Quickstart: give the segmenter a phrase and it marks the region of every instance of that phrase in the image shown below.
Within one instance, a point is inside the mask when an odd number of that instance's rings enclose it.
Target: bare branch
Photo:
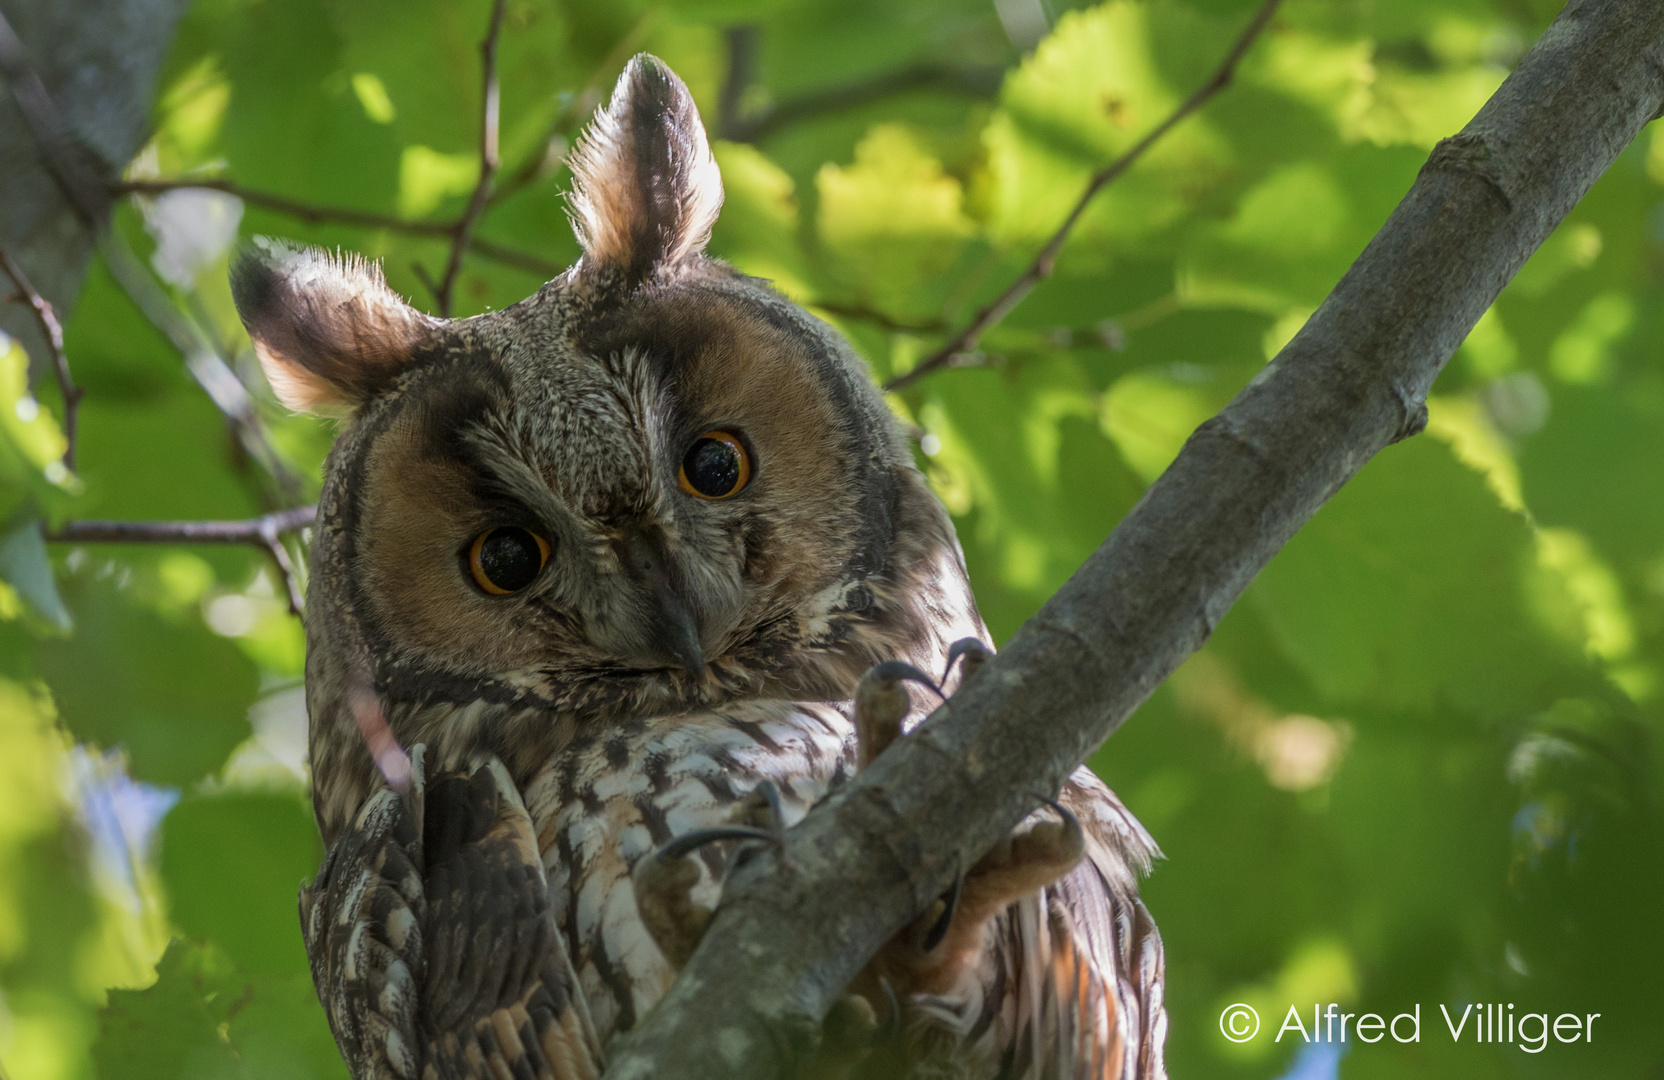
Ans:
[[[316,516],[316,506],[302,506],[271,513],[253,519],[222,521],[135,521],[93,520],[70,521],[44,535],[48,541],[65,543],[218,544],[244,544],[259,547],[270,555],[284,583],[291,611],[298,616],[303,610],[304,598],[300,590],[296,568],[282,540],[283,536],[312,526]]]
[[[0,264],[18,292],[20,300],[32,309],[42,334],[48,344],[53,367],[65,410],[64,427],[66,446],[62,461],[67,469],[74,471],[79,404],[84,392],[73,381],[64,344],[62,327],[51,304],[43,298],[31,283],[20,266],[4,248],[0,248]]]
[[[245,386],[201,327],[175,304],[142,264],[118,230],[106,230],[99,236],[99,249],[110,272],[149,321],[159,329],[184,356],[188,370],[231,425],[243,449],[270,476],[284,495],[291,498],[299,494],[302,482],[284,462],[272,442]]]
[[[884,389],[893,392],[903,389],[924,376],[951,363],[955,354],[973,349],[987,331],[999,323],[1029,295],[1037,285],[1052,273],[1056,258],[1092,199],[1106,186],[1123,174],[1164,136],[1229,84],[1242,57],[1270,22],[1282,0],[1265,0],[1210,78],[1134,146],[1092,177],[1064,220],[1023,273],[986,306],[979,310],[957,335],[909,371],[886,382]]]
[[[688,966],[612,1059],[608,1080],[643,1080],[655,1076],[760,1078],[790,1075],[813,1043],[819,1020],[871,955],[1032,810],[1034,791],[1051,792],[1207,637],[1260,569],[1317,510],[1380,449],[1423,428],[1426,395],[1443,365],[1522,264],[1664,104],[1664,7],[1655,0],[1584,0],[1567,7],[1465,130],[1437,145],[1407,196],[1305,327],[1222,413],[1200,426],[1173,464],[1075,576],[949,702],[786,832],[782,850],[761,850],[729,875],[718,912]]]
[[[307,203],[245,187],[225,178],[204,177],[121,181],[110,186],[111,193],[152,196],[175,190],[196,188],[223,192],[253,205],[315,224],[337,224],[368,229],[381,229],[410,235],[452,239],[457,233],[460,221],[414,221],[387,214]],[[469,250],[499,263],[548,277],[557,275],[564,268],[549,260],[470,235],[467,245]]]
[[[500,165],[499,148],[499,123],[500,91],[497,69],[497,50],[505,8],[505,0],[495,0],[487,35],[481,45],[483,80],[480,150],[480,175],[466,210],[456,224],[449,258],[435,294],[440,316],[448,317],[451,313],[453,292],[473,230],[489,203],[494,177]]]
[[[808,92],[760,111],[748,117],[737,111],[730,117],[723,115],[718,137],[737,142],[758,142],[787,126],[834,113],[847,111],[904,93],[930,90],[976,98],[991,98],[997,93],[1004,75],[1004,69],[996,66],[972,67],[929,63],[914,65],[851,82]]]

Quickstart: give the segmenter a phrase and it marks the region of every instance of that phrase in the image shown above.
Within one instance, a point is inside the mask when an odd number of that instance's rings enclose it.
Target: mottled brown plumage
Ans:
[[[985,639],[950,522],[914,465],[909,445],[857,357],[834,331],[770,289],[702,253],[721,201],[720,179],[687,89],[655,59],[638,56],[575,157],[572,208],[585,257],[522,304],[469,320],[443,321],[414,312],[363,263],[266,241],[234,269],[235,297],[273,385],[290,405],[349,417],[326,464],[309,595],[307,682],[314,806],[330,855],[301,900],[313,976],[356,1077],[593,1077],[609,1040],[634,1024],[673,979],[743,842],[706,844],[638,895],[631,871],[671,839],[737,819],[788,826],[922,715],[929,703],[874,684],[857,700],[862,673],[887,660],[941,674],[955,640]],[[1135,891],[1155,846],[1109,791],[1082,769],[1061,794],[1065,817],[1045,807],[880,954],[855,985],[818,1075],[1161,1077],[1161,942]],[[388,790],[360,732],[367,714],[417,753],[410,791]]]

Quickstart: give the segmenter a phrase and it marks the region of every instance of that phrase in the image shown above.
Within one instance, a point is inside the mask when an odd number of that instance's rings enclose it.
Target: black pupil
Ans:
[[[541,552],[535,538],[525,529],[514,527],[504,527],[493,530],[482,543],[479,552],[480,567],[486,578],[495,586],[509,592],[520,590],[530,584],[541,570],[542,562]]]
[[[730,443],[712,438],[700,438],[690,449],[684,461],[684,471],[689,483],[697,492],[708,497],[723,497],[733,492],[740,479],[741,463],[739,450]]]

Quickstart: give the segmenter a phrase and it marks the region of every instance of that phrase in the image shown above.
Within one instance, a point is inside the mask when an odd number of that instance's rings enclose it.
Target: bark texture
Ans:
[[[708,935],[671,990],[614,1057],[607,1078],[788,1076],[814,1041],[819,1019],[875,950],[1049,794],[1206,638],[1249,582],[1299,527],[1379,450],[1425,426],[1425,397],[1438,372],[1510,278],[1664,103],[1664,5],[1655,0],[1573,0],[1468,127],[1436,147],[1407,196],[1307,325],[1226,409],[1197,429],[1176,461],[1070,581],[955,698],[788,833],[782,851],[761,854],[734,873]]]
[[[66,321],[83,279],[95,241],[83,210],[108,208],[74,206],[43,154],[43,144],[57,166],[81,174],[83,188],[113,180],[144,143],[155,81],[186,0],[3,0],[0,9],[22,50],[0,50],[0,83],[0,244],[19,262],[33,284]],[[22,341],[36,365],[45,363],[50,354],[26,306],[0,303],[0,330]],[[39,77],[59,130],[39,131],[40,115],[26,116],[18,99],[29,94],[31,77]]]

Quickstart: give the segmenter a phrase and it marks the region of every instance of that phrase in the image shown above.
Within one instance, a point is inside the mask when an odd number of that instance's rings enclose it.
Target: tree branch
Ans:
[[[42,297],[29,280],[22,269],[4,248],[0,248],[0,264],[18,292],[20,301],[26,303],[33,311],[43,337],[47,343],[65,411],[64,426],[66,446],[62,461],[65,467],[73,472],[75,468],[75,454],[79,404],[84,392],[73,382],[65,350],[62,327],[51,304]]]
[[[879,309],[860,304],[821,300],[806,302],[808,306],[838,317],[869,322],[883,329],[895,332],[918,334],[940,333],[947,328],[945,323],[937,319],[920,322],[911,322],[898,319]]]
[[[202,328],[176,305],[143,265],[117,230],[105,230],[99,237],[99,249],[108,270],[145,317],[163,333],[183,355],[188,370],[230,424],[244,450],[270,476],[284,496],[298,496],[302,482],[282,460],[256,410],[249,392]]]
[[[449,258],[435,294],[440,316],[447,317],[451,314],[453,291],[473,230],[489,203],[494,177],[500,165],[499,146],[499,121],[500,91],[497,69],[497,50],[505,9],[505,0],[495,0],[487,34],[481,46],[483,74],[480,149],[480,174],[468,206],[456,224]]]
[[[387,214],[306,203],[271,193],[248,188],[224,178],[169,178],[154,180],[128,180],[113,184],[110,189],[113,194],[158,195],[168,191],[193,188],[219,191],[236,197],[249,204],[315,224],[331,223],[369,229],[382,229],[412,235],[439,238],[455,238],[461,221],[414,221]],[[550,260],[483,239],[469,233],[467,249],[488,259],[549,278],[558,275],[564,268]]]
[[[1206,83],[1200,86],[1165,119],[1125,153],[1094,175],[1064,220],[1024,272],[997,297],[979,311],[955,337],[911,369],[885,383],[885,391],[899,391],[933,371],[954,364],[955,355],[974,349],[984,334],[1000,322],[1028,296],[1036,286],[1053,272],[1056,258],[1095,194],[1130,169],[1155,143],[1232,82],[1238,63],[1272,19],[1282,0],[1265,0]]]
[[[971,67],[926,62],[843,84],[810,91],[748,116],[737,111],[743,87],[733,90],[735,114],[722,117],[717,136],[730,141],[754,143],[763,140],[784,127],[833,113],[847,111],[902,93],[931,90],[977,98],[989,98],[997,94],[1005,71],[999,67]],[[725,86],[725,100],[730,91]]]
[[[494,205],[512,196],[542,176],[556,140],[570,137],[578,126],[589,118],[600,103],[603,78],[618,72],[656,23],[662,12],[660,5],[648,5],[630,29],[618,39],[581,88],[570,96],[567,103],[551,124],[541,142],[541,150],[528,158],[513,170],[490,198],[489,205]]]
[[[284,583],[291,611],[298,616],[303,611],[304,599],[298,582],[296,568],[282,540],[283,535],[313,526],[316,515],[316,506],[303,506],[275,512],[251,519],[224,521],[135,521],[89,520],[71,521],[45,534],[47,541],[69,543],[94,543],[98,542],[175,544],[180,543],[248,544],[262,548],[271,556]]]
[[[949,702],[786,833],[781,851],[762,851],[734,870],[704,941],[672,987],[613,1058],[608,1079],[789,1076],[811,1044],[821,1016],[870,956],[1034,808],[1032,792],[1052,792],[1209,634],[1268,559],[1378,450],[1424,426],[1426,394],[1440,369],[1515,272],[1664,103],[1664,6],[1653,0],[1573,0],[1463,132],[1437,145],[1407,196],[1305,327],[1224,411],[1198,428],[1174,463],[1073,578]]]

